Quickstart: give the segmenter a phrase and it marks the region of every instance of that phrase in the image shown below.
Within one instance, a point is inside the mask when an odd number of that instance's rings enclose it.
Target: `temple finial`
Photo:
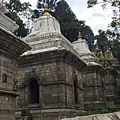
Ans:
[[[107,51],[109,51],[109,47],[107,45],[106,50]]]
[[[96,49],[99,49],[99,45],[97,43],[96,45]]]
[[[44,9],[44,14],[42,15],[47,16],[51,15],[49,13],[50,11],[48,7],[48,4],[46,2]]]
[[[96,52],[100,52],[100,49],[98,44],[97,42],[95,49]]]
[[[78,40],[82,40],[82,36],[80,31],[78,35]]]

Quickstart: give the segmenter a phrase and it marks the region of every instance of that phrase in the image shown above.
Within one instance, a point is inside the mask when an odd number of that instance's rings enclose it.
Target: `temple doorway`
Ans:
[[[75,104],[78,104],[78,88],[77,85],[78,87],[77,81],[76,79],[74,82],[74,96]]]
[[[30,81],[29,84],[29,102],[30,104],[34,104],[39,103],[39,85],[37,80],[34,79]]]

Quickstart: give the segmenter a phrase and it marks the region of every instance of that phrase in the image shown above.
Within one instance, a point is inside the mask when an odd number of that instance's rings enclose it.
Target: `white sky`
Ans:
[[[94,33],[96,34],[99,32],[96,32],[100,29],[105,30],[110,22],[111,20],[112,14],[112,10],[110,9],[106,10],[102,10],[104,9],[100,6],[102,5],[97,5],[91,8],[87,9],[87,0],[66,0],[66,1],[69,5],[79,20],[85,20],[87,25],[91,27]],[[34,9],[35,7],[36,9],[37,0],[19,0],[22,2],[30,2]]]

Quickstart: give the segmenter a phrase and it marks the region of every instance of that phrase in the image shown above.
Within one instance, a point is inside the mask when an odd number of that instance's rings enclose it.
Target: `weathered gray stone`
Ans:
[[[84,116],[79,116],[74,118],[70,118],[60,119],[63,120],[119,120],[120,118],[120,112],[115,112],[115,113],[101,114],[96,115]]]

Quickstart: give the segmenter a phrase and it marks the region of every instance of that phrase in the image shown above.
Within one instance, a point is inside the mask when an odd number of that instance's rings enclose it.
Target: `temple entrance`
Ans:
[[[34,104],[39,103],[39,85],[37,80],[34,79],[30,81],[29,86],[29,102],[30,104]]]
[[[77,81],[75,79],[74,84],[74,96],[75,104],[78,104],[78,92]]]

